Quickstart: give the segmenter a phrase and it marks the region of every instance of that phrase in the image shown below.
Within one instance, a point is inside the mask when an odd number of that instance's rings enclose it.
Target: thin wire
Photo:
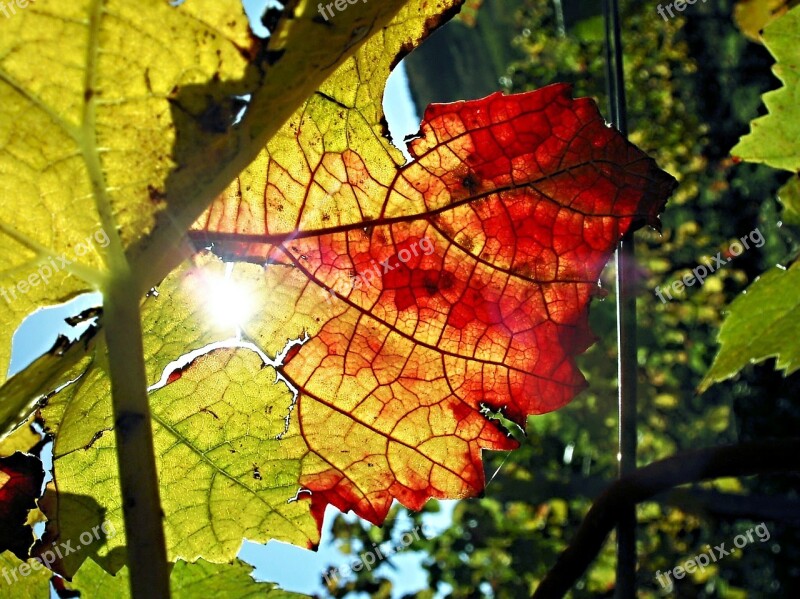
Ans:
[[[622,239],[616,253],[617,323],[619,396],[619,477],[623,476],[636,468],[637,422],[637,341],[636,292],[633,277],[635,261],[635,253],[632,233],[628,233]],[[626,138],[628,133],[622,47],[618,0],[604,0],[603,5],[606,30],[606,75],[611,118],[612,123]],[[622,513],[617,529],[616,597],[620,599],[636,599],[636,519],[635,506]]]
[[[503,461],[491,477],[484,486],[484,490],[488,489],[489,486],[498,474],[512,453],[513,450],[507,452],[505,457]]]

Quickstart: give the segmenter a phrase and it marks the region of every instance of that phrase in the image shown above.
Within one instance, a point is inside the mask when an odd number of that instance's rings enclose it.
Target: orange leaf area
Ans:
[[[198,242],[213,242],[215,254],[261,264],[277,295],[292,305],[274,311],[302,311],[316,324],[293,331],[289,316],[284,333],[311,338],[290,352],[279,371],[300,392],[293,414],[309,452],[298,483],[311,492],[312,511],[319,521],[328,503],[378,524],[384,519],[394,498],[416,510],[430,497],[459,498],[481,494],[485,481],[480,451],[512,449],[516,444],[485,412],[499,410],[524,428],[527,417],[557,409],[570,402],[586,383],[573,360],[593,342],[588,325],[588,301],[599,292],[598,277],[622,235],[633,226],[654,225],[676,182],[604,121],[591,99],[572,99],[568,85],[553,85],[534,92],[428,107],[418,136],[408,144],[414,160],[387,173],[386,158],[351,146],[343,152],[322,152],[282,166],[278,154],[271,155],[262,185],[237,181],[237,190],[218,199],[192,234]]]

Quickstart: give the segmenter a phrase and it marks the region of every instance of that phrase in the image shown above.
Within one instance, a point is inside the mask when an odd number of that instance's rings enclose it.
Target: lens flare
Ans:
[[[204,292],[206,296],[205,302],[209,315],[217,327],[228,329],[236,329],[239,333],[241,328],[252,316],[254,312],[254,304],[251,291],[244,285],[235,281],[232,277],[233,263],[227,263],[224,277],[214,276],[207,278]]]

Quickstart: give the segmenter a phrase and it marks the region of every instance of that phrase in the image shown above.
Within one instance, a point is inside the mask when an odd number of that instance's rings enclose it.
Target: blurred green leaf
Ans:
[[[800,6],[768,25],[763,33],[763,41],[777,61],[772,71],[785,84],[782,88],[763,94],[764,101],[770,113],[751,122],[751,133],[744,137],[740,141],[731,151],[732,155],[747,161],[767,164],[776,168],[788,170],[794,172],[800,171],[800,103],[797,98],[800,87]]]
[[[796,176],[789,181],[786,185],[779,190],[778,194],[778,198],[783,206],[783,211],[781,214],[783,221],[787,224],[800,226],[800,176]]]
[[[789,270],[776,267],[765,274],[731,304],[729,314],[719,334],[720,350],[711,368],[700,384],[700,392],[705,391],[713,384],[731,377],[747,365],[757,363],[772,357],[777,358],[776,368],[784,370],[787,375],[800,368],[800,322],[796,312],[800,306],[800,262],[796,262]]]

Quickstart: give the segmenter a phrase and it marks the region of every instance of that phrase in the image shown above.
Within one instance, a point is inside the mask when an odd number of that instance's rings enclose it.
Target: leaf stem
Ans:
[[[104,317],[109,354],[117,452],[126,536],[127,558],[133,599],[169,599],[169,573],[153,441],[153,437],[146,383],[139,296],[135,279],[129,269],[114,273],[105,290]]]
[[[57,254],[50,249],[40,244],[27,236],[9,224],[0,221],[0,232],[22,245],[37,255],[36,259],[38,264],[46,264],[48,259],[56,260],[63,256]],[[64,271],[69,272],[81,279],[97,288],[101,288],[105,280],[104,274],[99,270],[79,263],[73,260],[68,265],[64,267]]]

